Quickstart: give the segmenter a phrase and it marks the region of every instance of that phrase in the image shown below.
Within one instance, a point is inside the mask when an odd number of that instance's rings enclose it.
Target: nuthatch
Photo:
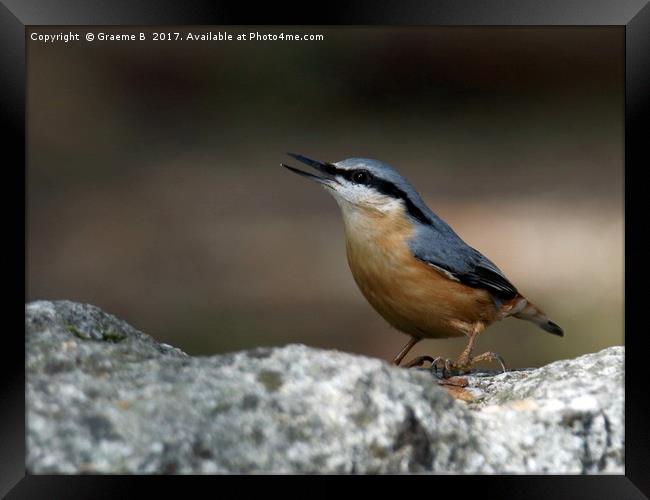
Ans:
[[[333,195],[341,210],[344,222],[348,263],[356,282],[366,299],[383,318],[396,329],[409,335],[410,339],[395,357],[393,363],[398,366],[411,348],[423,338],[468,337],[467,346],[455,361],[421,356],[407,363],[406,367],[420,366],[428,359],[436,371],[438,362],[444,363],[443,377],[447,377],[451,370],[466,370],[479,361],[496,360],[506,369],[502,358],[494,352],[472,355],[478,335],[494,322],[510,316],[530,321],[552,334],[563,336],[563,330],[521,294],[496,265],[461,239],[450,226],[430,210],[410,183],[389,165],[372,159],[352,158],[335,163],[317,161],[298,154],[287,154],[317,170],[321,175],[316,175],[282,164],[285,168],[319,183]]]

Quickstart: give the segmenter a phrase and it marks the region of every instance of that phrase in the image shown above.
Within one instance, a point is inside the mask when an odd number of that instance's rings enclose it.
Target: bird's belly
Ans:
[[[497,319],[497,309],[488,292],[484,290],[469,287],[446,277],[433,268],[413,257],[406,245],[400,244],[389,247],[363,245],[359,246],[351,242],[348,246],[348,260],[354,279],[365,297],[380,315],[394,327],[406,333],[420,337],[441,338],[467,335],[478,322],[486,326]]]

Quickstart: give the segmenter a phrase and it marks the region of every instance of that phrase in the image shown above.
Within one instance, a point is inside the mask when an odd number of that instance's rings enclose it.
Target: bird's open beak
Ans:
[[[291,153],[287,153],[288,155],[320,172],[322,176],[315,175],[311,173],[303,171],[283,163],[280,164],[286,168],[295,173],[320,183],[326,186],[332,187],[333,184],[338,184],[335,178],[336,172],[336,167],[332,164],[311,159],[299,154]]]

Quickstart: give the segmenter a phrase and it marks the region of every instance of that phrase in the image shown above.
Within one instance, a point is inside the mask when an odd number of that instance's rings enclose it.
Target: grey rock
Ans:
[[[27,383],[27,468],[32,473],[403,473],[411,472],[518,473],[624,473],[623,382],[624,347],[617,347],[539,368],[498,374],[472,373],[467,378],[470,385],[461,391],[469,403],[453,398],[428,370],[403,370],[376,359],[294,345],[206,357],[191,357],[177,349],[160,343],[96,307],[65,301],[39,301],[26,305]]]

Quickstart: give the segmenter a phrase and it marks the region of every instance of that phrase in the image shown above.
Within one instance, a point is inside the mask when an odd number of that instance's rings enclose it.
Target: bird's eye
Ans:
[[[369,182],[370,180],[370,175],[367,171],[363,170],[359,170],[359,171],[354,172],[352,178],[355,183],[361,184],[365,184]]]

